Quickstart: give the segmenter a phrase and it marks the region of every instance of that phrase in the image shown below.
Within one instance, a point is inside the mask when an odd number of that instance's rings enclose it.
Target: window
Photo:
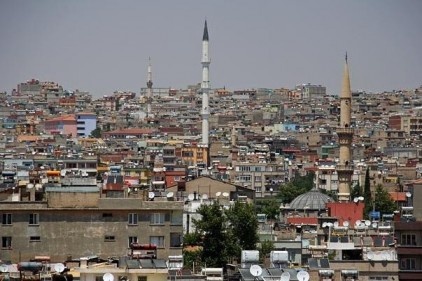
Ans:
[[[172,225],[182,225],[183,223],[183,212],[181,211],[172,211],[171,214],[170,220]]]
[[[138,276],[138,281],[147,281],[147,276]]]
[[[416,236],[415,234],[411,234],[403,233],[401,236],[401,245],[414,246],[416,246],[417,245],[416,240]]]
[[[151,218],[150,223],[154,225],[160,225],[164,224],[164,217],[165,217],[163,213],[153,213],[152,215],[151,213]]]
[[[107,242],[111,242],[115,241],[115,236],[113,235],[107,235],[104,237],[104,241]]]
[[[40,236],[30,236],[30,242],[37,242],[41,241]]]
[[[6,213],[2,215],[2,224],[5,225],[11,225],[12,223],[12,214],[8,213]]]
[[[164,236],[150,236],[150,244],[153,244],[157,246],[157,248],[164,248]]]
[[[180,233],[170,233],[170,247],[181,247],[182,245],[182,234]]]
[[[12,246],[12,237],[8,236],[4,236],[3,238],[2,236],[2,248],[4,249],[13,247]]]
[[[416,268],[416,258],[402,258],[400,261],[400,269],[405,270],[415,270]]]
[[[138,243],[138,237],[136,236],[129,236],[128,239],[128,246],[129,248],[131,244],[134,243]]]
[[[103,218],[107,218],[112,217],[112,213],[103,213],[102,216]]]
[[[38,225],[39,223],[39,215],[36,213],[33,213],[29,214],[29,224],[32,225]]]
[[[138,223],[138,214],[136,213],[129,213],[128,216],[128,224],[131,225],[137,225]]]

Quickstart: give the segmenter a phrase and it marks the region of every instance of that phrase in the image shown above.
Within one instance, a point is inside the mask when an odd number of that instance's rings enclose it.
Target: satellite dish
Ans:
[[[203,200],[207,200],[208,199],[208,195],[207,194],[203,194],[202,197]]]
[[[280,281],[289,281],[290,279],[290,273],[288,272],[284,272],[281,274]]]
[[[327,223],[325,221],[322,225],[323,228],[327,227]]]
[[[54,265],[54,268],[56,272],[61,273],[64,271],[65,267],[63,264],[59,263],[58,263]]]
[[[333,226],[337,228],[339,225],[338,221],[335,221],[333,225]]]
[[[26,187],[28,189],[32,189],[34,186],[34,184],[30,183],[28,183]]]
[[[369,260],[373,260],[374,258],[374,254],[372,252],[368,252],[367,255],[367,259]]]
[[[370,226],[371,224],[371,222],[369,220],[365,220],[364,224],[367,226]]]
[[[364,201],[364,197],[362,196],[361,196],[357,198],[361,201]]]
[[[356,220],[355,222],[355,226],[359,226],[361,223],[361,221],[360,220]]]
[[[302,270],[298,272],[297,275],[297,279],[300,281],[308,281],[309,279],[309,273],[303,270]]]
[[[373,228],[377,228],[378,224],[375,222],[373,222],[372,225]]]
[[[223,197],[227,197],[228,198],[229,197],[229,193],[227,192],[223,192],[222,196],[223,194]]]
[[[407,193],[405,194],[407,198],[409,198],[413,195],[409,192],[405,192]]]
[[[255,277],[261,276],[262,272],[262,268],[258,265],[252,265],[250,268],[250,273]]]
[[[172,192],[168,192],[166,196],[168,198],[172,198],[174,195],[174,193]]]
[[[349,221],[344,221],[343,224],[344,227],[348,227],[349,225]]]
[[[8,272],[8,266],[4,264],[0,265],[0,272],[4,272],[2,273]]]
[[[352,200],[356,203],[360,200],[358,199],[360,198],[356,197]]]
[[[190,201],[194,200],[195,197],[194,194],[190,194],[189,193],[188,198]]]
[[[103,276],[103,281],[114,281],[114,277],[113,274],[109,273],[105,273]]]
[[[216,197],[220,197],[221,196],[221,192],[216,192],[215,196],[216,194]]]
[[[149,192],[148,194],[148,198],[151,199],[153,199],[155,197],[155,193],[153,192]]]
[[[36,190],[38,190],[42,188],[42,184],[38,184],[40,183],[36,184],[35,185]]]
[[[61,177],[65,177],[66,175],[66,171],[65,170],[61,170],[60,173]]]

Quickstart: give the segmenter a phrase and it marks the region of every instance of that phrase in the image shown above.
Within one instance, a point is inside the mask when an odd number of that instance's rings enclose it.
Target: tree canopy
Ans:
[[[211,267],[221,267],[225,265],[232,259],[240,259],[241,250],[252,250],[256,249],[259,239],[258,234],[258,221],[253,205],[245,203],[236,202],[227,209],[223,208],[217,201],[210,205],[203,205],[197,210],[202,219],[194,220],[195,228],[195,233],[184,236],[189,239],[183,241],[186,247],[188,241],[190,245],[201,245],[202,249],[200,253],[200,262],[204,265]]]
[[[280,187],[280,191],[277,196],[277,197],[281,198],[282,202],[285,203],[289,203],[298,196],[309,191],[313,188],[314,184],[314,179],[315,173],[311,172],[304,176],[302,176],[296,175],[294,179],[288,183],[284,184]]]

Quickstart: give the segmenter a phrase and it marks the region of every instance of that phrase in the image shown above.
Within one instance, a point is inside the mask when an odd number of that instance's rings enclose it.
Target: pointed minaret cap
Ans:
[[[349,70],[348,65],[347,54],[346,52],[345,61],[342,84],[341,93],[340,97],[347,98],[351,98],[351,94],[350,79]]]
[[[204,30],[203,35],[203,41],[209,41],[209,38],[207,26],[207,20],[205,20]]]

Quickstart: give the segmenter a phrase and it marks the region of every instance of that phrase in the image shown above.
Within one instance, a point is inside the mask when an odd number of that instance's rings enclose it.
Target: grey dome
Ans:
[[[319,210],[327,208],[325,207],[326,203],[332,201],[331,197],[318,191],[314,189],[306,193],[300,195],[293,200],[290,204],[288,208],[290,209],[301,210],[307,209],[314,210]]]

